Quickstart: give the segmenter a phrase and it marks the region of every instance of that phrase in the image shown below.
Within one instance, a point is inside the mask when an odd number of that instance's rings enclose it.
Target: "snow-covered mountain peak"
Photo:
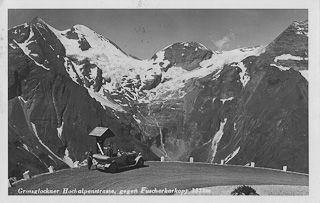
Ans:
[[[218,78],[220,72],[226,64],[238,63],[237,67],[241,69],[241,81],[244,87],[249,79],[247,76],[246,69],[241,62],[245,58],[249,56],[257,56],[266,51],[264,46],[247,47],[235,49],[230,51],[215,52],[209,49],[202,44],[197,42],[180,42],[171,44],[154,54],[150,60],[138,60],[125,53],[123,50],[110,40],[87,27],[83,25],[78,24],[66,30],[60,31],[50,26],[40,18],[36,18],[31,22],[30,34],[30,38],[18,44],[33,61],[45,69],[49,70],[48,64],[38,59],[35,52],[31,54],[29,47],[31,43],[37,43],[33,38],[33,26],[44,37],[46,32],[50,32],[54,34],[61,43],[65,53],[56,53],[57,57],[62,59],[66,70],[72,80],[76,83],[87,88],[90,95],[102,104],[118,111],[123,111],[122,107],[127,105],[131,101],[139,101],[148,102],[163,97],[163,95],[170,95],[167,97],[178,98],[182,97],[187,93],[180,90],[187,84],[190,79],[203,78],[210,74],[214,74],[213,78]],[[295,30],[302,30],[301,23],[296,22],[292,24]],[[276,65],[285,59],[279,56],[275,62]],[[56,52],[54,45],[50,44],[51,49]],[[18,45],[10,44],[13,47]]]
[[[211,50],[209,49],[202,44],[198,42],[180,42],[180,44],[184,46],[186,48],[195,47],[196,50],[195,51],[199,50],[197,49],[207,50]],[[173,48],[173,44],[174,45],[173,43],[170,47],[171,48]]]
[[[114,46],[115,45],[111,41],[87,27],[82,25],[76,25],[71,28],[63,31],[59,31],[55,29],[52,29],[55,34],[62,43],[66,49],[68,55],[77,55],[83,58],[100,58],[104,61],[108,61],[112,60],[112,57],[117,57],[117,58],[121,57],[125,59],[127,58],[131,58],[118,47]]]
[[[212,78],[217,79],[220,73],[224,66],[228,64],[241,62],[244,59],[249,56],[257,56],[265,51],[265,46],[256,46],[254,47],[246,47],[233,50],[229,51],[225,51],[218,54],[212,54],[211,57],[206,60],[201,61],[196,68],[190,70],[186,70],[183,66],[174,65],[167,70],[166,72],[162,71],[162,83],[153,89],[149,90],[146,96],[141,100],[144,102],[149,102],[153,100],[157,100],[164,97],[165,94],[166,99],[178,98],[182,98],[187,92],[182,91],[182,88],[186,86],[186,85],[190,79],[199,79],[205,77],[210,74],[213,74]],[[244,70],[239,74],[242,74],[242,78],[246,75],[245,70]]]
[[[110,40],[87,27],[82,25],[76,25],[68,29],[61,31],[54,28],[41,19],[37,17],[28,24],[24,24],[9,30],[11,36],[9,40],[9,46],[13,49],[20,49],[38,66],[48,71],[53,68],[56,71],[66,73],[60,68],[64,68],[71,79],[77,84],[86,88],[91,96],[101,103],[103,107],[107,106],[117,111],[124,111],[121,105],[126,105],[127,101],[136,100],[138,95],[141,91],[147,90],[153,88],[159,84],[161,80],[161,70],[159,65],[149,60],[139,60],[134,58],[127,54],[114,43]],[[129,96],[124,103],[115,101],[113,96],[124,98],[124,94]],[[44,58],[42,53],[47,53],[51,58]],[[59,63],[59,66],[50,66],[54,63]]]
[[[79,31],[78,33],[82,34],[87,33],[88,35],[97,33],[95,32],[86,26],[78,24],[77,24],[72,27],[72,28],[77,31]]]
[[[216,53],[201,44],[196,42],[179,42],[167,46],[153,55],[151,59],[155,64],[159,64],[164,72],[165,72],[170,68],[174,66],[181,67],[186,70],[189,71],[199,67],[200,62],[209,58]]]

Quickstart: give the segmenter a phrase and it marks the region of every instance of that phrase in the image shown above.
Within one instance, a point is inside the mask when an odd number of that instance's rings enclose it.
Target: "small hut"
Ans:
[[[103,152],[104,147],[103,144],[106,138],[110,138],[115,136],[115,135],[109,128],[103,127],[96,127],[88,134],[91,136],[92,136],[96,137],[97,149],[97,153],[101,152],[101,154],[105,154]]]

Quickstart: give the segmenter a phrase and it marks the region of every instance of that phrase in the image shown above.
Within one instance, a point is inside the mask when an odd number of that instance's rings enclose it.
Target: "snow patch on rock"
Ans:
[[[203,50],[208,50],[208,48],[203,45],[204,44],[198,43],[199,44],[199,48]]]
[[[237,63],[237,65],[232,64],[234,65],[231,66],[236,66],[240,68],[241,70],[241,72],[239,73],[241,84],[242,82],[242,84],[244,88],[249,81],[250,79],[250,77],[246,71],[248,69],[244,66],[243,62],[239,62],[241,63]]]
[[[69,152],[67,148],[65,150],[65,155],[63,159],[64,162],[71,168],[75,167],[74,166],[73,160],[69,157]]]
[[[19,47],[15,46],[13,45],[15,44],[9,43],[9,46],[14,49],[17,49]]]
[[[298,56],[294,56],[290,54],[285,54],[275,57],[274,62],[278,63],[277,62],[277,61],[282,60],[306,60],[302,57]]]
[[[125,110],[119,105],[109,100],[105,97],[104,97],[99,94],[98,94],[92,90],[87,88],[89,95],[97,101],[104,107],[102,108],[109,107],[113,109],[118,111],[125,112]]]
[[[211,163],[213,163],[217,150],[218,144],[219,143],[221,139],[223,134],[224,134],[223,130],[225,125],[227,121],[227,118],[225,118],[223,122],[220,122],[220,128],[215,134],[212,140],[212,143],[211,148],[212,154]]]
[[[240,146],[230,154],[224,159],[225,161],[225,163],[227,163],[237,155],[240,149]]]
[[[64,162],[65,162],[65,161],[55,154],[54,154],[50,148],[44,144],[40,138],[37,133],[36,127],[34,123],[30,122],[32,127],[32,129],[34,133],[34,134],[37,138],[40,144],[45,148],[56,158]]]
[[[18,96],[18,99],[24,103],[26,103],[28,102],[23,99],[23,97],[19,96]]]
[[[296,34],[303,35],[309,36],[308,35],[308,25],[307,21],[303,21],[305,22],[295,22],[292,24],[295,28],[295,30]]]
[[[48,155],[49,158],[55,162],[55,160],[51,157],[53,156]]]
[[[27,146],[28,145],[23,144],[23,148],[29,152],[30,152]]]
[[[30,26],[26,23],[24,23],[19,25],[18,25],[11,28],[12,29],[14,29],[23,25],[25,29],[26,28]]]
[[[162,62],[164,64],[160,65],[163,67],[167,67],[170,63],[170,61],[166,60],[165,59],[165,51],[164,51],[165,49],[162,50],[156,53],[156,57],[157,56],[155,60],[153,61],[157,63],[158,63],[158,64]]]
[[[141,121],[141,120],[136,117],[138,116],[134,115],[133,116],[134,120],[138,122],[140,125]]]
[[[25,54],[25,55],[33,61],[36,65],[41,67],[45,69],[46,70],[50,70],[50,69],[46,67],[42,64],[39,63],[34,59],[35,58],[30,56],[35,56],[35,53],[31,53],[31,49],[30,51],[27,46],[31,43],[36,41],[30,41],[22,43],[18,43],[14,40],[13,40],[21,49]]]
[[[57,129],[59,139],[62,139],[62,132],[64,124],[64,122],[61,123],[63,124],[59,127]]]
[[[17,46],[19,46],[21,49],[25,54],[27,56],[38,66],[39,66],[45,69],[46,70],[50,70],[50,69],[44,66],[44,65],[37,62],[34,57],[36,56],[35,53],[31,53],[31,50],[27,47],[32,43],[36,43],[36,41],[32,40],[31,40],[34,35],[33,29],[30,26],[30,31],[28,39],[21,43],[19,43],[15,40],[13,40]]]
[[[290,67],[286,67],[279,65],[274,64],[270,64],[271,66],[276,67],[282,71],[286,71],[290,70]]]
[[[64,57],[64,65],[66,69],[66,70],[70,77],[74,82],[78,84],[77,78],[78,80],[79,74],[75,71],[79,70],[79,67],[80,66],[75,66],[71,65],[74,64],[66,57]],[[77,67],[78,69],[74,69],[74,67]]]
[[[234,99],[234,97],[229,97],[231,98],[224,99],[220,99],[220,100],[223,104],[227,101],[230,101]]]

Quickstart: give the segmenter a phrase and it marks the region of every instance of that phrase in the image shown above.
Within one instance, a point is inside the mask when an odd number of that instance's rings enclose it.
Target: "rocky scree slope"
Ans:
[[[109,127],[116,135],[114,142],[118,148],[141,151],[149,160],[159,160],[160,155],[169,160],[178,160],[187,161],[191,155],[197,161],[214,163],[224,159],[227,163],[243,165],[254,160],[258,166],[276,168],[287,165],[290,170],[308,172],[308,83],[307,79],[308,59],[308,22],[296,22],[289,26],[280,36],[267,46],[249,47],[218,53],[212,51],[198,43],[192,42],[178,43],[170,45],[158,52],[149,60],[139,60],[124,52],[108,39],[81,25],[76,25],[66,31],[58,31],[39,18],[35,18],[31,23],[17,26],[9,30],[9,176],[21,176],[21,172],[28,169],[35,173],[45,172],[50,165],[59,168],[72,167],[74,161],[83,161],[85,151],[95,148],[95,140],[89,137],[88,133],[96,126]]]

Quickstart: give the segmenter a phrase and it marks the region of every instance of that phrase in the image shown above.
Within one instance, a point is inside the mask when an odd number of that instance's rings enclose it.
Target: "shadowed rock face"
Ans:
[[[136,71],[147,62],[132,58],[111,42],[110,46],[115,47],[119,52],[117,60],[130,60],[125,64],[135,63],[139,65],[130,67],[125,74],[107,75],[100,62],[103,55],[84,57],[70,54],[70,48],[65,45],[52,28],[37,17],[31,23],[18,26],[9,30],[9,67],[8,71],[9,117],[9,176],[21,177],[23,171],[30,170],[32,174],[47,172],[47,168],[51,165],[58,169],[69,167],[75,161],[85,160],[85,152],[95,148],[95,140],[87,135],[96,126],[108,127],[117,135],[113,139],[116,148],[140,151],[149,160],[158,160],[163,155],[169,160],[188,160],[191,155],[195,161],[220,163],[223,158],[227,163],[244,165],[254,160],[257,166],[277,168],[287,165],[290,171],[308,172],[308,82],[299,71],[308,69],[308,53],[307,22],[294,23],[263,50],[237,61],[229,61],[208,73],[180,79],[174,78],[192,72],[207,70],[200,64],[214,61],[208,67],[215,66],[216,58],[224,55],[217,54],[198,43],[177,43],[160,51],[152,57],[148,75]],[[79,33],[80,26],[76,26],[64,33],[66,39],[76,43],[76,48],[80,50],[78,54],[95,53],[95,46],[87,35]],[[170,84],[184,84],[174,88]],[[172,75],[169,79],[164,78],[165,74]],[[113,84],[116,89],[106,89]],[[104,42],[109,40],[97,35]],[[182,74],[170,74],[177,70]],[[106,56],[111,62],[112,56]],[[121,81],[114,85],[115,80]],[[122,71],[127,66],[121,66]]]

